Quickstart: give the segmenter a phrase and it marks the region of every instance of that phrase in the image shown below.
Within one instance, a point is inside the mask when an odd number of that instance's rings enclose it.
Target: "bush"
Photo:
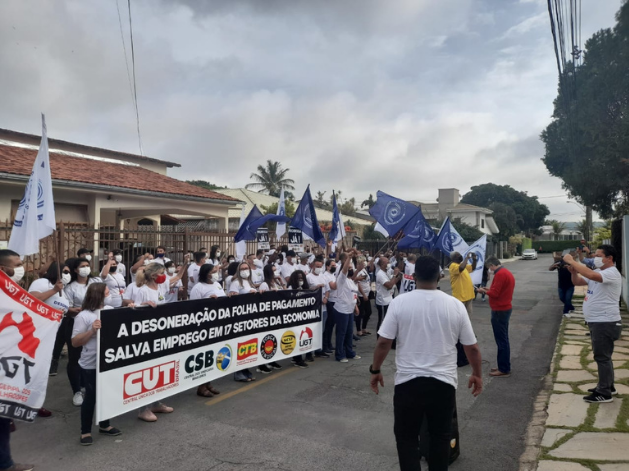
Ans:
[[[503,258],[506,259],[510,259],[512,256],[510,252],[504,252],[503,254]]]
[[[565,249],[571,248],[573,249],[579,246],[580,242],[577,240],[568,240],[564,241],[535,241],[532,248],[538,251],[538,253],[551,253],[557,251],[562,251]]]

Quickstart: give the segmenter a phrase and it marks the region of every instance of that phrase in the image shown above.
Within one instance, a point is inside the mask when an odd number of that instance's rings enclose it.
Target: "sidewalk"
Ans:
[[[550,373],[545,379],[544,389],[537,398],[533,420],[529,425],[526,450],[520,460],[520,471],[629,471],[629,314],[624,308],[621,312],[625,331],[616,345],[613,357],[615,373],[615,386],[619,393],[612,403],[588,404],[582,400],[588,389],[597,386],[597,367],[594,361],[587,329],[584,324],[582,309],[582,297],[573,301],[576,311],[570,319],[563,318],[557,342]]]

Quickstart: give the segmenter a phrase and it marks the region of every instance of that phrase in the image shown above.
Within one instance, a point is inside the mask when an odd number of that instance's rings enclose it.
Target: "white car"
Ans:
[[[522,254],[522,260],[537,260],[537,252],[533,249],[525,249]]]

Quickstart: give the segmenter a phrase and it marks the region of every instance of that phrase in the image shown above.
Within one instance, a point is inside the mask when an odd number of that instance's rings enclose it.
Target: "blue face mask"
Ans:
[[[156,257],[160,258],[164,258],[165,254],[163,253],[159,253],[161,254],[157,254]]]

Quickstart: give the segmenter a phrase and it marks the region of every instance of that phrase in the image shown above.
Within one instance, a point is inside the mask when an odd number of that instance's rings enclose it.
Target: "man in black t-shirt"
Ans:
[[[572,299],[574,292],[574,285],[571,278],[571,274],[566,265],[560,257],[555,257],[554,262],[549,268],[550,271],[558,270],[558,292],[560,300],[564,303],[563,313],[564,317],[570,318],[571,314],[574,310],[574,306],[572,304]]]

